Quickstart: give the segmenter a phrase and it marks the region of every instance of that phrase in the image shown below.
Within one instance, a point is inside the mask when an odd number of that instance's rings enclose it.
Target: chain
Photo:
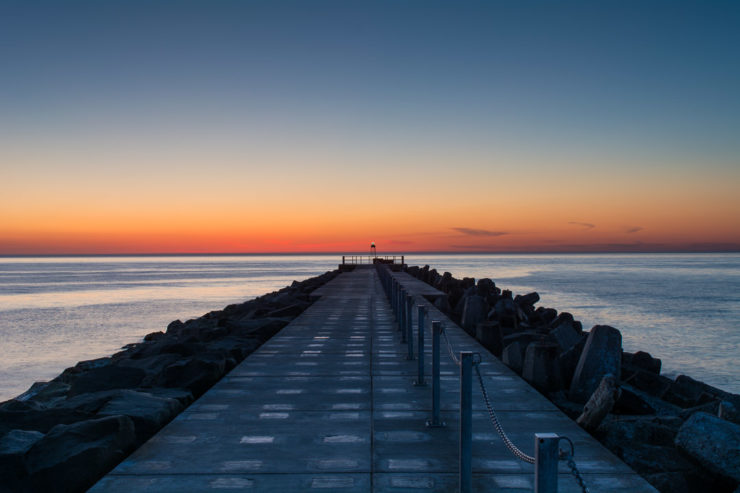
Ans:
[[[529,456],[523,452],[510,440],[499,422],[496,414],[490,402],[481,374],[478,365],[475,365],[474,368],[480,384],[481,389],[484,399],[492,424],[506,446],[514,456],[523,461],[532,464],[536,463],[534,457]]]
[[[567,464],[571,471],[571,473],[580,487],[583,493],[590,493],[578,469],[574,460],[574,445],[572,441],[567,437],[564,436],[559,438],[562,440],[566,440],[570,445],[571,450],[569,454],[560,449],[560,460],[565,460]]]
[[[481,390],[492,424],[507,448],[517,458],[529,464],[535,464],[535,458],[528,455],[521,450],[511,441],[498,420],[498,418],[491,404],[479,367],[480,360],[473,364],[480,386]],[[561,460],[565,460],[571,472],[583,493],[590,493],[579,471],[573,458],[574,454],[574,446],[571,440],[567,437],[559,437],[569,442],[571,449],[571,453],[567,454],[561,450],[560,455]],[[441,332],[450,357],[457,366],[461,365],[459,358],[455,355],[454,348],[449,340],[445,329],[443,328]]]
[[[446,331],[443,327],[441,333],[443,337],[450,357],[457,366],[461,365],[459,358],[455,354],[454,348],[453,348],[451,343],[448,338]]]
[[[571,473],[580,487],[583,493],[590,493],[587,487],[585,484],[583,479],[578,470],[574,460],[573,460],[572,456],[567,459],[567,465],[571,468]]]

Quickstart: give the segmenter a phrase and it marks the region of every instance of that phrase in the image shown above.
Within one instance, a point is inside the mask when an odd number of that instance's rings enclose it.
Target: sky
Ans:
[[[374,241],[379,253],[431,251],[484,252],[740,251],[740,3],[703,1],[531,1],[441,2],[433,0],[355,1],[0,1],[0,254],[362,252]]]

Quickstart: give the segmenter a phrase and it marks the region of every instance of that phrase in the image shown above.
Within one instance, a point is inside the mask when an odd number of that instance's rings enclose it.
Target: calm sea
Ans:
[[[306,279],[337,267],[339,256],[275,256],[72,257],[0,258],[0,401],[21,393],[35,381],[49,379],[78,361],[107,355],[155,330],[163,330],[172,319],[186,319],[281,288],[294,280]],[[541,297],[540,305],[572,312],[588,328],[597,323],[609,324],[622,330],[625,350],[645,350],[663,359],[664,373],[675,375],[681,372],[732,392],[740,392],[740,269],[740,254],[613,254],[601,255],[407,255],[408,264],[427,265],[460,277],[490,277],[500,286],[518,293],[537,291]]]

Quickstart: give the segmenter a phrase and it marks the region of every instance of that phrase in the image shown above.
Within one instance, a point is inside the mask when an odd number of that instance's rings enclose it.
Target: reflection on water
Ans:
[[[338,256],[244,256],[0,258],[0,401],[24,391],[35,380],[51,378],[77,361],[107,355],[155,330],[163,330],[171,320],[189,318],[284,287],[294,280],[304,279],[337,267]],[[621,330],[626,350],[646,350],[663,359],[665,373],[684,373],[731,391],[740,392],[740,371],[735,363],[740,343],[740,254],[618,254],[608,255],[407,255],[408,262],[450,272],[457,277],[490,277],[501,287],[518,293],[537,291],[541,297],[540,305],[571,312],[588,328],[596,323],[613,325]]]
[[[0,258],[0,401],[12,397],[27,389],[34,381],[52,378],[78,361],[109,355],[119,350],[123,345],[140,340],[147,333],[164,329],[174,319],[187,319],[282,288],[293,281],[308,278],[336,268],[337,256],[186,256],[182,257],[124,257]]]

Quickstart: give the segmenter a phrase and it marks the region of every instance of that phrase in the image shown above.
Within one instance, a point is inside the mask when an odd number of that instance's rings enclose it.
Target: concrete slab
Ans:
[[[431,387],[414,386],[418,361],[406,360],[407,352],[374,269],[360,269],[342,274],[315,292],[322,297],[92,488],[93,492],[153,491],[162,492],[210,491],[214,490],[395,492],[402,491],[456,491],[458,483],[459,370],[444,349],[441,358],[442,388],[441,407],[445,428],[427,428],[425,423],[431,414]],[[426,299],[433,289],[404,273],[393,273],[416,297],[417,303],[428,306],[429,318],[444,322],[448,338],[455,351],[468,350],[480,353],[482,377],[510,439],[526,452],[533,455],[533,432],[556,432],[575,441],[577,462],[592,491],[654,492],[650,486],[431,305]],[[491,426],[478,384],[473,385],[473,483],[475,491],[533,491],[532,466],[513,458]],[[561,493],[580,491],[562,463],[558,482]],[[431,374],[431,336],[427,335],[424,351],[427,380]]]

